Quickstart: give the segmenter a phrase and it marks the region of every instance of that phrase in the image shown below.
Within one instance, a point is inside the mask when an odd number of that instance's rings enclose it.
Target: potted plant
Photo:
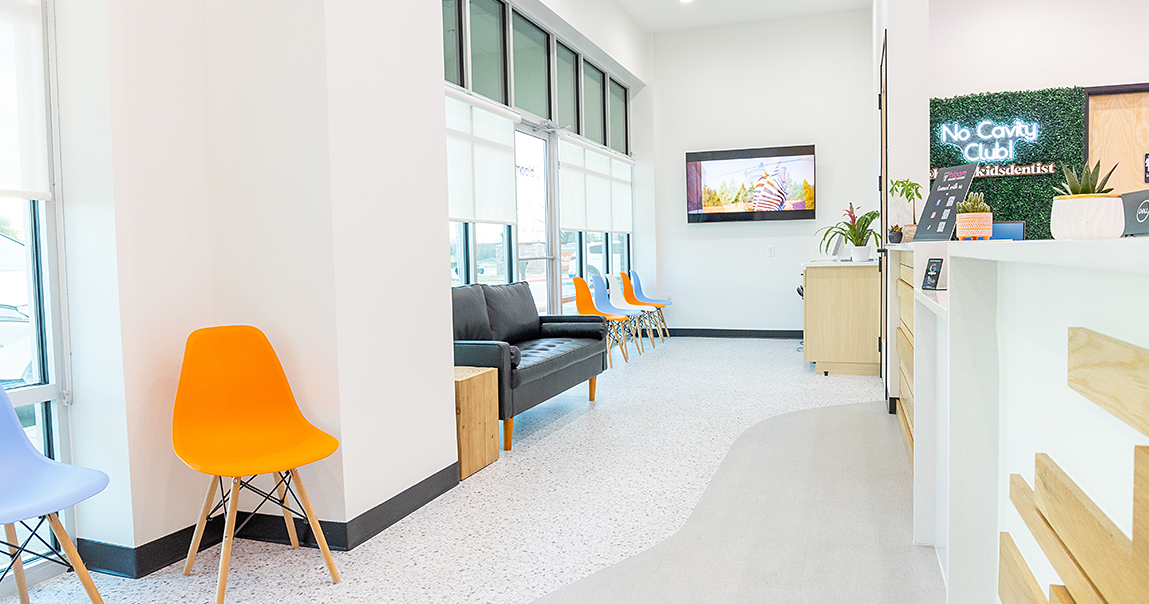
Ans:
[[[890,186],[889,192],[894,195],[903,199],[911,205],[911,224],[904,226],[902,231],[903,235],[902,237],[906,243],[912,242],[916,231],[916,219],[917,215],[915,201],[922,199],[921,189],[921,185],[908,179],[903,179],[892,182]]]
[[[859,216],[851,202],[848,209],[844,213],[847,219],[831,226],[825,227],[819,231],[823,233],[820,249],[825,253],[828,253],[830,245],[835,236],[841,235],[846,241],[854,246],[851,252],[851,259],[856,262],[863,262],[869,259],[870,251],[868,245],[871,240],[876,244],[880,244],[878,234],[872,231],[870,225],[881,215],[877,209]]]
[[[893,244],[901,243],[903,236],[902,227],[898,225],[893,225],[890,229],[887,238],[887,242]]]
[[[1105,177],[1099,179],[1101,165],[1099,160],[1092,170],[1086,164],[1080,177],[1069,166],[1062,166],[1065,180],[1061,187],[1054,187],[1054,191],[1060,195],[1054,197],[1051,218],[1051,233],[1055,239],[1116,239],[1124,235],[1125,225],[1124,205],[1119,194],[1110,193],[1114,190],[1105,186],[1118,165],[1113,167]]]
[[[984,193],[970,193],[965,201],[959,202],[956,208],[956,223],[957,237],[962,240],[991,239],[993,230],[993,216],[991,208],[985,201]]]

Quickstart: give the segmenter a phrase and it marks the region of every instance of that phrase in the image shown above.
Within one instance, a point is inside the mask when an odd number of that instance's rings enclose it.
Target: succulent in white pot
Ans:
[[[1118,165],[1113,167],[1105,177],[1099,179],[1101,166],[1099,161],[1092,170],[1086,163],[1080,177],[1069,166],[1063,166],[1065,181],[1061,187],[1054,187],[1054,191],[1059,194],[1054,199],[1051,216],[1051,232],[1054,238],[1061,240],[1112,239],[1121,238],[1125,229],[1125,216],[1123,203],[1119,194],[1112,193],[1113,189],[1105,186]]]

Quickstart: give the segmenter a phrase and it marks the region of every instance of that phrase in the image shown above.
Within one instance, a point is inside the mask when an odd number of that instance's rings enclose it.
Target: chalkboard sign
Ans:
[[[918,223],[914,241],[947,241],[951,239],[956,222],[957,204],[965,200],[977,169],[978,164],[968,164],[960,166],[940,169],[935,180]]]

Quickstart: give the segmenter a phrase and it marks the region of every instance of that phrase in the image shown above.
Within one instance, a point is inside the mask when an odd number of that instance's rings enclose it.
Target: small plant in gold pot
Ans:
[[[957,205],[956,227],[958,239],[991,239],[993,230],[993,216],[991,208],[985,201],[984,193],[970,193],[966,200]]]
[[[1112,193],[1113,189],[1105,186],[1118,165],[1113,167],[1105,177],[1099,179],[1101,166],[1098,161],[1093,170],[1086,164],[1080,177],[1069,166],[1062,166],[1065,180],[1061,187],[1054,187],[1054,191],[1060,195],[1054,197],[1051,218],[1051,233],[1055,239],[1116,239],[1124,235],[1125,225],[1124,205],[1119,194]]]

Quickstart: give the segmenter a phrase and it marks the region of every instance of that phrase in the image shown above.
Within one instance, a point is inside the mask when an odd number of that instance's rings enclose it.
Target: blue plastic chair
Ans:
[[[642,315],[642,311],[622,309],[612,305],[606,283],[601,275],[596,274],[591,275],[593,284],[593,301],[596,308],[602,312],[610,314],[623,315],[628,317],[626,328],[636,342],[636,346],[640,354],[644,353],[639,330],[636,324]]]
[[[670,300],[658,299],[648,297],[643,292],[640,278],[637,272],[633,270],[629,272],[633,292],[636,299],[642,302],[657,304],[661,304],[665,306],[672,306],[673,304]],[[663,330],[670,332],[666,323],[662,308],[658,308],[655,312]]]
[[[21,555],[27,554],[72,568],[81,581],[92,604],[99,604],[103,602],[88,572],[56,513],[100,493],[109,483],[109,477],[101,471],[59,463],[43,456],[30,442],[5,391],[0,387],[0,524],[4,525],[5,533],[2,543],[11,561],[0,575],[1,581],[11,569],[14,573],[21,602],[29,602]],[[46,520],[66,554],[66,562],[37,532]],[[31,534],[19,544],[15,527],[16,522],[22,524]],[[33,540],[39,541],[49,552],[46,556],[27,549]],[[38,517],[34,528],[25,521]]]
[[[660,303],[670,307],[673,303],[669,300],[650,298],[643,293],[642,288],[641,281],[638,273],[632,270],[629,274],[631,279],[635,297],[642,302],[653,303]]]

